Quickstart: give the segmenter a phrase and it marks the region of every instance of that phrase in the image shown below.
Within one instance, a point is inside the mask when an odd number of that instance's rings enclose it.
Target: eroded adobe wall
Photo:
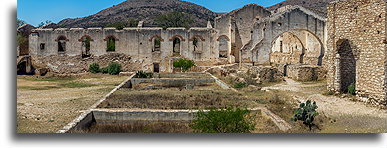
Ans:
[[[330,90],[341,91],[345,91],[345,87],[343,90],[343,85],[348,85],[349,77],[355,77],[357,95],[367,101],[381,105],[386,105],[386,33],[386,2],[383,0],[347,0],[329,4],[328,9],[328,27],[329,33],[328,38],[328,79],[328,87]]]

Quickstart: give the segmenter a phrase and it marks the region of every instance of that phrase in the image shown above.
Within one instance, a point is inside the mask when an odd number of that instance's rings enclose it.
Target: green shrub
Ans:
[[[195,66],[195,65],[194,61],[190,60],[182,59],[180,59],[175,61],[174,60],[173,65],[174,67],[181,68],[183,72],[186,72],[194,66]]]
[[[153,77],[153,73],[147,73],[143,71],[138,71],[134,77],[137,78],[152,78]]]
[[[311,103],[313,102],[309,100],[305,103],[301,103],[300,106],[300,108],[296,109],[294,113],[295,113],[294,117],[291,119],[295,122],[299,120],[304,122],[303,123],[303,124],[309,127],[310,130],[312,130],[312,126],[315,124],[313,122],[315,118],[318,114],[318,113],[316,110],[318,107],[315,102]]]
[[[100,68],[99,64],[95,63],[91,64],[90,64],[89,68],[89,72],[93,73],[94,74],[99,73],[100,72]]]
[[[121,71],[121,65],[118,63],[117,63],[113,62],[115,63],[110,63],[108,67],[108,73],[112,75],[118,75]]]
[[[200,111],[196,114],[196,118],[193,122],[191,126],[192,129],[197,133],[249,133],[255,129],[255,126],[254,121],[251,115],[249,110],[236,108],[237,109],[229,108],[228,109],[218,110],[211,110],[208,112]]]
[[[108,68],[109,67],[104,67],[100,69],[100,72],[104,74],[108,74],[109,73]]]
[[[234,88],[235,88],[239,89],[247,87],[247,83],[239,82],[241,83],[236,83],[234,84]]]
[[[353,83],[349,85],[348,88],[348,93],[354,95],[356,94],[356,85],[357,84]]]

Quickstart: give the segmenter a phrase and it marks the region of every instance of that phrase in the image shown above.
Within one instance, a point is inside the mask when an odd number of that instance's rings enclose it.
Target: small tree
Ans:
[[[183,72],[186,72],[194,66],[195,66],[195,65],[194,61],[190,60],[183,59],[179,59],[179,60],[174,61],[173,66],[179,68],[181,68]]]
[[[299,108],[295,110],[295,114],[293,118],[291,119],[295,122],[299,120],[304,122],[303,123],[303,124],[309,127],[310,130],[312,130],[312,126],[315,125],[313,122],[315,118],[318,114],[318,113],[316,110],[318,107],[315,102],[311,103],[313,102],[309,100],[305,103],[301,103]]]
[[[196,116],[196,120],[194,120],[191,126],[192,129],[197,133],[249,133],[255,129],[255,124],[253,119],[250,115],[250,111],[246,109],[242,109],[236,108],[237,109],[230,108],[226,108],[228,109],[218,110],[210,110],[209,112],[199,111]]]

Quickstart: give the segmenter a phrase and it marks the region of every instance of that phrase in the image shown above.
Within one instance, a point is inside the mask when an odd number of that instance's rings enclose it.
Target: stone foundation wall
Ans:
[[[304,65],[287,65],[286,68],[286,73],[289,78],[299,81],[318,81],[326,79],[326,76],[327,72],[324,68],[320,66]]]
[[[274,82],[283,81],[283,73],[278,70],[279,69],[274,67],[268,66],[252,66],[254,67],[250,67],[248,71],[249,74],[256,75],[257,80],[264,83],[267,82]]]

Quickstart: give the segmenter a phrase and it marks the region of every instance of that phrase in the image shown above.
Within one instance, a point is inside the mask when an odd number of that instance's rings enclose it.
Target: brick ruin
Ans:
[[[346,92],[349,85],[355,82],[357,96],[368,102],[379,105],[386,105],[387,66],[386,39],[386,0],[347,0],[330,3],[328,7],[328,33],[327,52],[328,88],[333,91]]]
[[[348,0],[329,3],[327,18],[300,6],[286,6],[270,12],[265,8],[254,4],[250,4],[238,9],[215,18],[214,27],[209,22],[206,28],[145,28],[140,25],[136,28],[126,28],[119,30],[112,28],[77,28],[35,29],[29,36],[29,52],[34,64],[45,66],[58,73],[73,73],[86,72],[88,65],[94,62],[104,65],[113,61],[121,63],[126,71],[134,71],[141,70],[153,72],[173,72],[173,61],[180,58],[193,59],[198,66],[210,66],[237,63],[250,63],[254,66],[266,66],[271,65],[290,78],[302,81],[306,81],[327,79],[329,90],[344,92],[350,84],[356,83],[357,93],[359,97],[376,104],[386,105],[387,64],[386,53],[386,2],[382,0]]]

